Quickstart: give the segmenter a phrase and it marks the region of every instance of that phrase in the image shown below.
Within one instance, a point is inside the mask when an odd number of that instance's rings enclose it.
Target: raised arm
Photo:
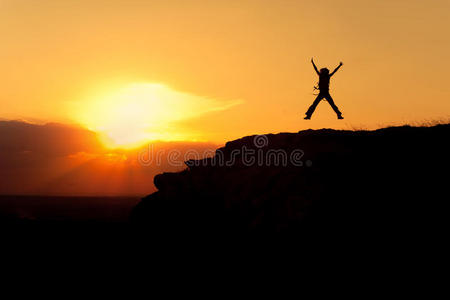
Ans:
[[[320,74],[313,60],[313,59],[312,57],[311,61],[315,70],[318,75],[320,75]]]
[[[339,69],[343,64],[341,61],[339,65],[330,75],[330,77],[334,75]]]

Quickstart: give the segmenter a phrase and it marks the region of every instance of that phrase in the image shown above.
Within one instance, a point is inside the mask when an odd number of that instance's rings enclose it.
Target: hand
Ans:
[[[313,58],[311,58],[311,62],[313,62]]]
[[[344,65],[342,64],[344,63],[340,62],[340,66]]]

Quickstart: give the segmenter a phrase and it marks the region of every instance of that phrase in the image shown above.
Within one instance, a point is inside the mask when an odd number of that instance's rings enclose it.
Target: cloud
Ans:
[[[20,121],[0,121],[0,152],[4,154],[7,153],[36,153],[49,156],[63,156],[79,152],[97,152],[102,150],[102,146],[99,142],[96,133],[82,128],[54,123],[50,123],[42,125],[33,124]]]
[[[159,142],[144,146],[140,149],[128,150],[108,150],[98,141],[96,133],[80,127],[52,123],[41,125],[33,124],[20,121],[0,121],[0,194],[45,195],[96,195],[100,196],[137,195],[143,196],[154,191],[153,178],[158,173],[179,170],[185,168],[183,162],[190,158],[201,158],[203,153],[214,151],[218,146],[210,143],[182,142]],[[143,164],[138,158],[143,151],[150,156],[151,164]],[[167,157],[175,152],[179,155],[175,164],[169,162]],[[185,153],[198,153],[193,157],[185,157]]]

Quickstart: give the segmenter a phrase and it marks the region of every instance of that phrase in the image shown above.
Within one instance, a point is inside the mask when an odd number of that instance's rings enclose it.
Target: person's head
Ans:
[[[327,68],[323,68],[321,69],[320,70],[320,74],[327,75],[329,74],[329,70]]]

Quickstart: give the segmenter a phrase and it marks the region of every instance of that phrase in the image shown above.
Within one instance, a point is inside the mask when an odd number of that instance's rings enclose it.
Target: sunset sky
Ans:
[[[389,125],[447,119],[450,114],[450,86],[448,79],[450,68],[450,0],[382,0],[372,1],[350,0],[279,0],[230,1],[180,0],[0,0],[0,81],[0,120],[22,120],[35,124],[58,123],[81,127],[98,133],[102,147],[130,149],[151,140],[209,142],[220,145],[229,140],[252,134],[292,132],[310,128],[371,129]],[[341,60],[344,65],[331,81],[331,94],[346,119],[338,121],[330,106],[322,103],[311,121],[303,120],[304,113],[315,97],[313,87],[318,81],[310,62],[312,56],[319,67],[335,68]]]

